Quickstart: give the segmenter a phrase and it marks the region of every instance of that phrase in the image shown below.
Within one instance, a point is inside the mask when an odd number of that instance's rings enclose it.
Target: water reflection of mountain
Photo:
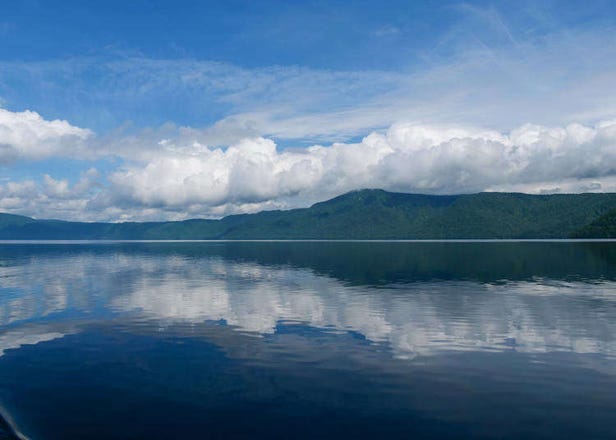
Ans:
[[[600,243],[524,243],[488,244],[478,243],[382,244],[348,243],[217,243],[213,244],[136,244],[80,246],[5,247],[0,254],[0,323],[5,329],[0,334],[0,350],[53,339],[78,330],[79,326],[109,322],[129,328],[178,327],[194,333],[194,327],[208,321],[223,322],[237,330],[262,335],[275,334],[284,325],[300,324],[329,331],[353,332],[375,343],[385,343],[400,358],[451,351],[515,350],[529,352],[563,351],[616,355],[616,296],[612,244]]]
[[[309,269],[355,285],[373,285],[432,280],[468,280],[489,283],[547,278],[558,280],[616,280],[616,242],[563,242],[262,242],[257,245],[251,242],[163,243],[104,243],[92,245],[58,244],[42,246],[38,245],[0,245],[0,264],[14,264],[18,261],[33,258],[74,255],[108,255],[120,252],[125,255],[174,256],[191,259],[216,256],[232,261],[253,262],[263,265],[284,265]]]

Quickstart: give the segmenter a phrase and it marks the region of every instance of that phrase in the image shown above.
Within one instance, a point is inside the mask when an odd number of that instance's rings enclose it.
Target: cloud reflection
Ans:
[[[262,335],[275,335],[281,325],[299,324],[330,331],[353,332],[372,342],[386,344],[396,357],[407,358],[453,350],[477,351],[514,350],[533,353],[555,351],[616,355],[616,283],[563,282],[549,279],[504,282],[496,284],[463,280],[427,281],[391,285],[386,287],[354,286],[334,278],[317,274],[310,269],[233,260],[215,256],[192,258],[175,254],[84,253],[43,256],[20,261],[17,265],[0,265],[0,341],[0,355],[8,349],[61,337],[65,333],[41,327],[41,322],[58,324],[119,322],[128,329],[145,328],[144,323],[165,326],[179,324],[186,329],[212,321],[223,322],[239,331]]]

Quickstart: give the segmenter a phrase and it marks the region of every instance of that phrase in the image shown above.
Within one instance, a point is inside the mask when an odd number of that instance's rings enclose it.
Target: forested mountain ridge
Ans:
[[[589,224],[572,233],[572,238],[616,238],[616,209],[613,209],[593,221]]]
[[[203,220],[197,219],[175,222],[84,223],[53,220],[37,220],[26,217],[0,213],[0,239],[478,239],[598,237],[607,238],[616,236],[610,222],[616,219],[616,193],[532,195],[519,193],[484,193],[457,195],[429,195],[396,193],[375,189],[367,189],[350,192],[307,208],[228,216],[219,220]]]

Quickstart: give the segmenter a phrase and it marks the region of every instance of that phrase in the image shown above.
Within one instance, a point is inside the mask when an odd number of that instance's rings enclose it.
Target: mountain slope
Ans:
[[[616,238],[616,209],[614,209],[599,217],[587,225],[579,229],[572,234],[572,237],[579,238]]]
[[[380,190],[362,190],[348,193],[308,208],[285,211],[266,211],[254,214],[228,216],[220,220],[190,220],[179,222],[119,223],[83,223],[33,219],[0,213],[0,239],[433,239],[476,238],[568,238],[616,208],[616,194],[577,194],[533,195],[514,193],[486,193],[444,196],[393,193]]]

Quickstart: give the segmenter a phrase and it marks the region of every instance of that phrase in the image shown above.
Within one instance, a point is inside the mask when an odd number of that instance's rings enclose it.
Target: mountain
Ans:
[[[572,237],[579,238],[616,238],[616,209],[614,209],[599,217],[587,225],[579,229],[572,234]]]
[[[189,220],[178,222],[81,223],[52,220],[36,220],[26,217],[0,213],[0,239],[431,239],[530,238],[614,237],[614,228],[603,228],[605,220],[613,226],[616,209],[616,193],[533,195],[517,193],[483,193],[463,195],[429,195],[394,193],[381,190],[358,190],[306,208],[283,211],[265,211],[255,214],[234,215],[218,220]]]

